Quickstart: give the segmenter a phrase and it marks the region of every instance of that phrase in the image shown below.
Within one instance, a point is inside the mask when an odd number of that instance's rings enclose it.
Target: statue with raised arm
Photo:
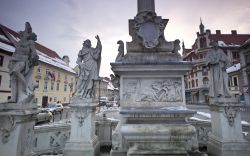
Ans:
[[[96,48],[92,48],[91,45],[91,41],[88,39],[84,41],[82,49],[80,50],[78,55],[77,62],[76,62],[79,66],[78,81],[77,79],[76,92],[75,97],[82,98],[93,98],[95,93],[95,87],[96,83],[99,78],[99,73],[101,61],[101,56],[102,46],[98,34],[95,38],[97,39],[97,43]]]
[[[209,44],[213,47],[212,48],[207,54],[206,59],[206,63],[210,69],[210,79],[209,96],[212,97],[231,97],[228,86],[228,75],[226,71],[226,69],[229,65],[229,61],[227,56],[226,55],[223,51],[223,50],[218,47],[218,43],[215,41],[213,41]]]
[[[32,73],[33,67],[38,65],[38,60],[39,58],[36,52],[35,43],[35,42],[37,38],[36,34],[32,32],[32,28],[28,22],[26,22],[25,25],[25,30],[20,32],[19,33],[20,37],[20,41],[14,44],[16,48],[11,58],[8,66],[10,74],[11,92],[11,100],[10,98],[8,102],[25,103],[31,102],[34,96],[34,91],[37,86],[32,84]]]

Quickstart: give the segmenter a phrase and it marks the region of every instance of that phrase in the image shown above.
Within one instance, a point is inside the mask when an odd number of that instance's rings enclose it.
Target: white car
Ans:
[[[45,109],[41,109],[41,111],[37,114],[36,118],[35,122],[36,120],[36,123],[45,122],[45,121],[50,122],[52,122],[53,116],[51,112]]]

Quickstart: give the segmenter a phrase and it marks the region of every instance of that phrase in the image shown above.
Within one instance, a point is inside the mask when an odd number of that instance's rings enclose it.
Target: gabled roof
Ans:
[[[35,45],[36,49],[45,54],[49,56],[49,57],[61,59],[59,55],[54,51],[36,42],[35,41]],[[18,33],[5,26],[4,27],[1,23],[0,25],[0,28],[3,34],[4,33],[8,33],[12,36],[18,40],[20,39],[18,38],[20,38]],[[4,35],[10,40],[6,35],[6,34]],[[12,43],[11,43],[12,45],[14,44]]]
[[[227,45],[239,45],[239,46],[243,44],[244,44],[245,41],[250,38],[250,34],[211,34],[210,36],[209,34],[209,39],[218,41],[222,41]]]
[[[39,61],[43,62],[45,63],[56,67],[72,73],[75,73],[75,71],[64,62],[58,54],[54,51],[36,42],[35,43],[36,51],[39,56]],[[0,49],[2,49],[11,53],[15,52],[15,48],[14,43],[19,41],[20,40],[19,35],[18,33],[0,24]],[[12,40],[14,39],[15,41]]]

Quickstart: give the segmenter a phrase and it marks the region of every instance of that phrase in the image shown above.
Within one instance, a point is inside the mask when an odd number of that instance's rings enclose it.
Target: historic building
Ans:
[[[250,104],[250,37],[240,48],[240,59],[241,65],[242,81],[242,88],[244,95],[244,99],[247,104]]]
[[[230,78],[229,82],[229,86],[232,93],[235,97],[241,96],[244,92],[241,85],[240,62],[240,57],[239,50],[240,52],[240,47],[250,36],[250,34],[237,34],[237,30],[232,30],[230,34],[222,34],[220,30],[216,30],[216,32],[214,35],[209,29],[205,30],[205,27],[201,21],[199,28],[201,31],[197,32],[197,37],[191,49],[186,49],[184,44],[184,42],[182,46],[183,52],[182,50],[183,60],[190,61],[194,62],[193,67],[191,71],[187,73],[186,79],[186,93],[187,97],[186,98],[188,103],[208,103],[209,74],[209,70],[206,65],[205,58],[207,52],[211,49],[210,42],[213,40],[218,42],[220,48],[222,48],[232,64],[231,68],[227,70]]]
[[[55,52],[44,46],[36,42],[35,44],[37,52],[39,56],[39,65],[33,69],[33,76],[32,81],[39,84],[38,88],[35,91],[35,100],[38,104],[44,107],[51,102],[56,102],[60,101],[63,104],[69,104],[69,99],[72,95],[74,91],[75,85],[75,72],[69,65],[69,59],[66,55],[62,58]],[[8,64],[10,59],[12,55],[15,51],[15,48],[13,43],[13,39],[17,41],[19,40],[19,34],[16,32],[0,24],[0,101],[3,102],[10,98],[10,82]]]

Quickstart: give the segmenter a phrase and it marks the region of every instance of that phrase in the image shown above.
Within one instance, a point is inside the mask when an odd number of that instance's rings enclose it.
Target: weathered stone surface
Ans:
[[[71,133],[69,141],[66,143],[65,148],[63,154],[65,156],[71,156],[73,155],[80,156],[84,155],[89,156],[98,156],[99,154],[100,146],[96,135],[95,134],[95,111],[97,103],[95,103],[92,99],[88,99],[90,98],[82,100],[74,101],[74,103],[71,103],[71,110],[72,108],[71,117]]]
[[[174,41],[170,42],[165,41],[164,31],[166,26],[168,22],[168,19],[163,19],[155,13],[155,9],[154,0],[138,0],[138,12],[136,16],[133,20],[129,20],[129,33],[132,38],[132,42],[127,42],[127,51],[128,53],[133,52],[168,52],[177,53],[180,48],[179,44],[180,42],[178,39]]]
[[[99,73],[101,61],[101,56],[102,46],[98,34],[96,37],[97,41],[97,45],[96,48],[92,48],[91,45],[91,41],[87,39],[87,40],[84,41],[82,50],[80,50],[78,55],[77,62],[76,62],[79,66],[79,72],[77,78],[76,91],[75,98],[93,98],[95,94],[94,92],[95,90],[95,84],[97,81],[99,77]]]
[[[206,64],[209,66],[210,70],[210,77],[209,82],[210,80],[209,91],[209,96],[212,97],[231,97],[230,92],[228,86],[228,75],[226,71],[226,69],[229,65],[229,60],[223,50],[218,47],[218,43],[215,41],[211,42],[211,44],[213,47],[213,49],[208,52],[206,56]]]
[[[32,101],[34,97],[34,91],[38,86],[38,84],[32,84],[32,70],[34,66],[38,65],[38,60],[39,58],[36,52],[35,45],[36,38],[36,34],[32,32],[32,28],[28,22],[26,22],[25,29],[25,30],[20,32],[20,41],[14,44],[16,48],[15,53],[13,54],[9,63],[10,78],[11,88],[11,98],[8,102],[13,103],[26,104],[32,102]]]
[[[211,116],[212,132],[209,136],[208,143],[207,148],[208,146],[208,153],[209,153],[215,156],[245,156],[249,155],[250,142],[246,140],[243,138],[241,121],[240,108],[242,106],[238,101],[237,99],[233,98],[212,98],[211,97],[209,106],[210,108]]]

